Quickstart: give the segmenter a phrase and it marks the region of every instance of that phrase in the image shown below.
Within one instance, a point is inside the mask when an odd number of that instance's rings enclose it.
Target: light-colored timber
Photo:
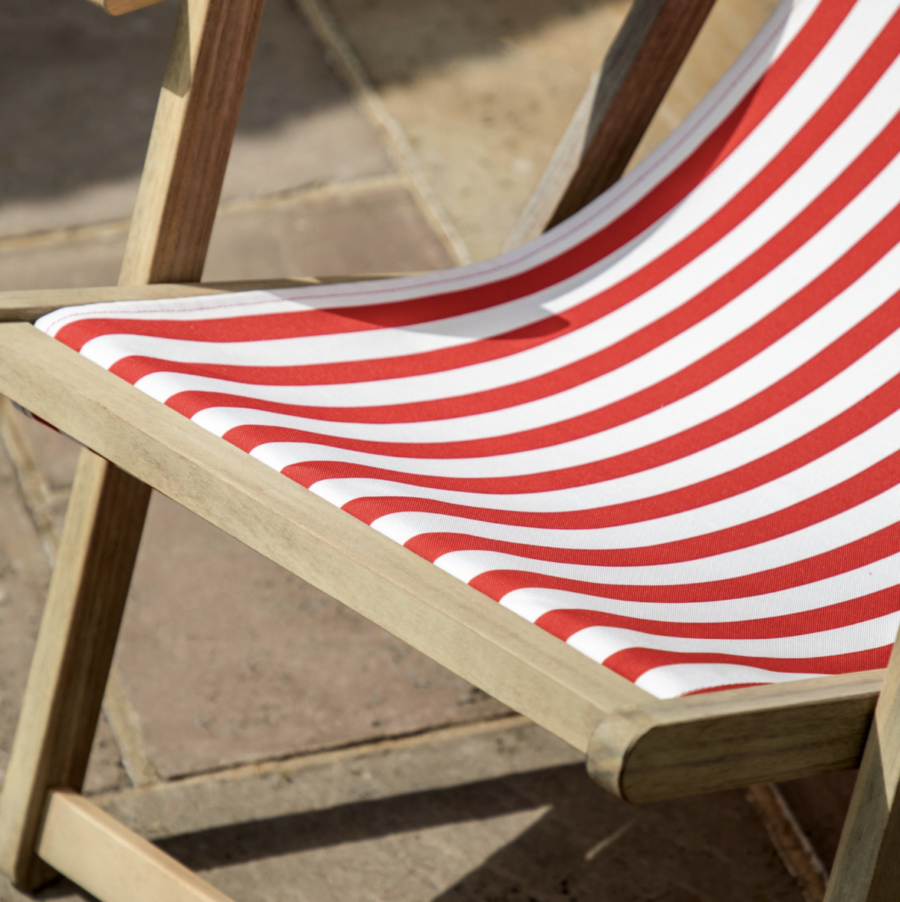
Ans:
[[[78,795],[151,486],[377,623],[589,755],[589,770],[600,783],[630,801],[646,801],[853,767],[869,735],[861,776],[830,889],[829,902],[884,902],[897,897],[900,821],[893,808],[900,772],[900,664],[895,653],[882,700],[876,705],[884,674],[874,672],[723,692],[662,702],[198,426],[27,324],[44,313],[71,304],[313,284],[314,279],[198,285],[262,8],[262,0],[183,0],[120,280],[127,287],[0,294],[0,390],[87,446],[79,471],[0,807],[0,867],[26,888],[36,886],[53,865],[105,902],[165,899],[180,902],[226,902],[226,898]],[[619,178],[712,5],[712,0],[637,0],[557,161],[560,167],[579,167],[549,224],[574,213]],[[545,200],[529,226],[542,229],[551,206]],[[138,0],[106,0],[105,7],[125,6]],[[557,197],[563,178],[546,179]]]
[[[58,558],[52,578],[0,803],[0,868],[22,886],[37,885],[47,876],[32,851],[48,787],[81,788],[133,567],[150,489],[90,452],[82,452]]]
[[[900,783],[900,646],[895,645],[884,681],[884,687],[878,701],[825,897],[825,902],[895,902],[900,896],[900,799],[897,794]]]
[[[215,282],[156,283],[152,285],[124,285],[87,288],[37,289],[10,291],[0,291],[0,322],[33,322],[40,317],[61,307],[132,300],[152,300],[241,291],[287,288],[391,278],[404,274],[387,274],[377,273],[358,275],[268,279]]]
[[[575,213],[617,181],[625,169],[713,5],[714,0],[635,0],[604,61],[587,125],[583,130],[575,129],[566,135],[574,142],[587,141],[579,164],[548,223],[535,219],[530,227],[519,229],[522,239],[535,235],[541,226],[552,227]],[[570,165],[575,154],[562,152],[555,156],[561,166]],[[545,183],[549,192],[561,183],[562,178],[548,178]],[[536,204],[535,211],[546,209],[546,204]]]
[[[59,872],[103,902],[231,902],[230,898],[159,849],[124,826],[80,795],[72,791],[52,790],[49,794],[45,817],[38,844],[38,854]]]
[[[164,0],[88,0],[98,6],[111,15],[117,16],[131,12],[162,2]]]
[[[263,0],[182,0],[126,247],[120,283],[137,285],[160,282],[188,282],[200,280],[263,8]]]
[[[30,325],[17,323],[0,326],[0,391],[129,472],[304,579],[343,602],[585,752],[598,719],[618,708],[650,699],[645,692],[436,567],[233,446],[204,430]]]
[[[48,878],[48,868],[35,853],[36,828],[50,788],[81,789],[149,500],[150,488],[106,460],[84,449],[76,476],[70,505],[0,803],[0,868],[23,888],[34,889]],[[156,281],[196,281],[200,279],[263,6],[263,0],[182,0],[120,277],[120,285],[143,285]]]
[[[588,752],[588,768],[595,781],[629,802],[642,803],[857,767],[882,684],[884,671],[871,671],[697,695],[624,708],[600,722]]]

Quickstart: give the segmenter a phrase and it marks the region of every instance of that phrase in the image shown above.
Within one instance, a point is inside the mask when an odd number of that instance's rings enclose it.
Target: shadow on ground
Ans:
[[[177,7],[175,0],[116,18],[80,0],[31,0],[27,3],[5,5],[0,16],[0,117],[0,203],[52,198],[96,184],[138,175],[141,170]],[[581,9],[604,5],[608,0],[502,0],[487,4],[477,0],[384,0],[375,3],[343,4],[343,12],[356,35],[375,44],[391,43],[390,64],[377,74],[380,88],[392,80],[412,81],[426,68],[440,68],[455,59],[507,51],[509,37],[541,27],[547,20],[578,14]],[[322,51],[292,0],[268,0],[239,128],[243,135],[275,131],[282,123],[347,101],[347,94],[322,63]]]
[[[298,855],[293,874],[304,875],[304,865],[315,867],[317,854],[334,855],[334,847],[345,846],[344,858],[362,871],[373,867],[365,845],[401,835],[419,840],[413,860],[460,857],[459,849],[474,842],[465,832],[474,830],[485,849],[483,864],[428,897],[438,902],[473,900],[564,902],[605,899],[667,902],[795,900],[802,898],[740,793],[733,792],[636,808],[606,794],[592,783],[581,766],[569,766],[502,778],[463,786],[341,806],[332,809],[242,824],[164,839],[159,846],[195,870],[208,872],[221,885],[226,874],[264,859],[284,861]],[[398,841],[387,864],[398,870],[398,894],[410,863]],[[490,833],[493,822],[506,831],[506,841],[493,844]],[[509,841],[509,821],[522,814],[522,829]],[[292,888],[299,898],[306,898],[303,883]]]

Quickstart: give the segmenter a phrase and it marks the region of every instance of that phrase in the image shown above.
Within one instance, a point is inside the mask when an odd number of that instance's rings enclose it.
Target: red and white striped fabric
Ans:
[[[900,615],[900,0],[797,0],[785,3],[714,91],[656,153],[585,210],[530,245],[487,263],[435,274],[387,281],[63,309],[39,320],[39,328],[590,656],[660,697],[885,666]]]

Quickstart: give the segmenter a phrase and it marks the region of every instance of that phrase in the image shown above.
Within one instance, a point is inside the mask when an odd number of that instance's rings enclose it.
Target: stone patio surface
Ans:
[[[242,902],[287,900],[696,902],[819,900],[852,787],[852,773],[632,809],[590,783],[576,752],[449,672],[163,497],[154,495],[89,770],[87,789],[101,805]],[[428,270],[491,257],[501,250],[626,11],[620,0],[269,0],[204,276],[205,280]],[[32,0],[0,11],[0,289],[115,284],[175,13],[175,0],[115,20],[82,0]],[[5,768],[78,452],[71,441],[21,416],[5,400],[0,407],[0,769]],[[637,153],[643,156],[689,111],[765,19],[774,0],[721,0]],[[43,900],[86,898],[63,880],[38,893]],[[27,898],[0,879],[0,902]]]

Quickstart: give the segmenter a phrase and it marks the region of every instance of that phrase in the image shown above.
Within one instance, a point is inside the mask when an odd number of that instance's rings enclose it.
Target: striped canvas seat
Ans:
[[[457,577],[659,697],[884,667],[900,620],[900,101],[900,1],[796,0],[782,6],[713,92],[659,150],[593,204],[537,241],[488,263],[416,277],[342,285],[67,308],[40,319],[40,329]]]

